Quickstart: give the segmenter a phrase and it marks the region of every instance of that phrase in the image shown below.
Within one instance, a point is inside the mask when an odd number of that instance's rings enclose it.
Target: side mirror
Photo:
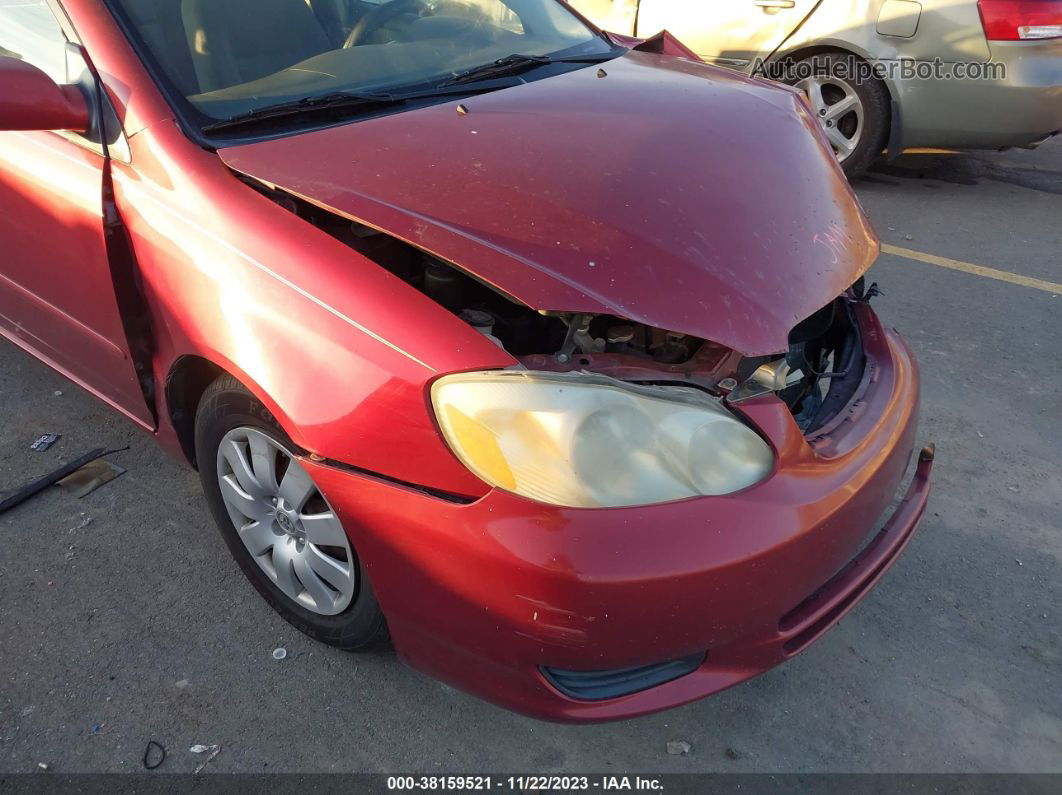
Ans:
[[[66,130],[84,133],[90,128],[90,113],[87,101],[78,87],[71,85],[59,86],[45,73],[33,65],[12,57],[0,56],[0,131],[21,131]]]

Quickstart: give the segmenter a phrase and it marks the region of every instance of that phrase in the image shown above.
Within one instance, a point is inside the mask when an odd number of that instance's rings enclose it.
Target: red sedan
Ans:
[[[613,41],[556,0],[0,0],[0,332],[128,417],[197,469],[223,538],[253,586],[288,622],[322,642],[357,651],[388,639],[410,664],[504,706],[547,719],[589,721],[632,716],[701,698],[769,669],[807,647],[863,597],[907,545],[927,503],[932,452],[925,449],[899,506],[884,518],[914,454],[919,374],[907,343],[877,320],[863,276],[879,246],[806,104],[795,91],[699,63],[671,38]]]

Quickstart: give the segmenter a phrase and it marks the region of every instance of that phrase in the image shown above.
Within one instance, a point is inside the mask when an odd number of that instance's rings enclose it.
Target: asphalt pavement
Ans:
[[[161,772],[191,772],[206,758],[188,750],[196,744],[220,746],[205,771],[499,772],[1062,772],[1062,297],[1051,288],[1062,281],[1062,140],[1029,152],[910,155],[874,170],[856,188],[885,245],[950,264],[885,253],[869,274],[884,292],[874,303],[885,322],[909,336],[920,359],[924,379],[920,441],[937,443],[934,490],[921,530],[886,578],[837,628],[781,668],[710,699],[640,719],[594,726],[557,726],[511,714],[418,674],[387,652],[358,656],[331,650],[297,633],[260,600],[228,555],[200,498],[198,477],[113,412],[7,342],[0,342],[0,492],[95,447],[131,447],[111,458],[129,471],[80,500],[55,487],[0,517],[0,772],[140,771],[146,743],[154,739],[169,751]],[[46,431],[63,435],[47,453],[30,452],[29,443]],[[690,743],[688,755],[668,755],[665,745],[674,739]]]

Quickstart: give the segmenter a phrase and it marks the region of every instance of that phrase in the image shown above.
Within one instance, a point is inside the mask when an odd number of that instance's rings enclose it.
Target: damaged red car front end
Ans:
[[[785,405],[773,395],[752,399],[741,413],[765,435],[778,454],[777,468],[769,479],[739,494],[644,507],[603,509],[555,509],[497,490],[469,504],[450,503],[376,482],[356,481],[323,465],[314,474],[357,535],[388,613],[397,650],[414,666],[503,706],[553,721],[599,721],[629,717],[679,705],[723,690],[776,666],[801,651],[842,618],[871,589],[909,542],[927,504],[932,449],[920,452],[913,479],[895,508],[893,499],[913,453],[918,403],[918,372],[908,346],[864,305],[859,310],[867,344],[867,368],[858,392],[830,432],[806,437]]]
[[[546,71],[462,96],[383,95],[327,99],[372,106],[364,116],[286,126],[290,106],[192,129],[189,113],[172,112],[148,46],[137,39],[136,12],[108,14],[92,0],[69,0],[69,13],[124,131],[125,156],[107,156],[105,197],[127,238],[143,322],[112,323],[127,334],[101,378],[87,355],[49,361],[159,436],[162,443],[199,466],[207,492],[240,483],[214,513],[239,559],[241,534],[271,528],[270,542],[241,565],[279,612],[309,634],[334,643],[345,615],[380,609],[399,655],[426,672],[509,708],[550,720],[614,720],[684,703],[739,683],[798,653],[844,616],[898,558],[926,507],[933,450],[922,450],[905,493],[896,494],[915,454],[919,383],[911,348],[876,318],[863,276],[878,254],[878,241],[804,102],[795,91],[695,62],[661,40],[627,52],[591,33],[593,67],[530,59],[520,66]],[[349,575],[328,606],[278,569],[284,556],[314,549],[310,519],[339,518],[339,537],[321,545]],[[259,470],[269,438],[288,473],[306,472],[318,514],[289,510],[276,470]],[[13,175],[27,156],[70,160],[55,136],[0,138],[0,167]],[[359,48],[343,46],[282,70],[286,80],[338,73]],[[187,96],[204,107],[237,105],[264,85],[252,81]],[[127,350],[150,356],[150,373],[133,371]],[[539,13],[542,0],[516,0],[505,7]],[[462,29],[460,22],[435,20],[423,30]],[[224,401],[240,403],[238,419],[224,419]],[[263,120],[276,125],[259,134],[240,125]],[[42,167],[17,179],[43,181],[50,170]],[[3,332],[41,354],[20,330]],[[112,388],[120,368],[128,388]]]
[[[777,458],[769,478],[737,493],[643,506],[585,508],[547,505],[499,489],[442,500],[318,465],[313,474],[344,518],[369,568],[400,654],[424,671],[513,709],[556,720],[604,720],[640,714],[712,694],[768,669],[800,651],[838,620],[870,589],[908,542],[925,507],[932,454],[923,453],[908,491],[888,522],[881,524],[914,452],[919,376],[910,350],[898,335],[882,328],[857,280],[877,254],[877,241],[796,94],[678,59],[636,52],[608,64],[604,77],[583,71],[469,101],[461,114],[446,104],[419,112],[415,134],[402,116],[220,151],[228,166],[294,198],[309,218],[324,210],[360,226],[353,248],[413,246],[433,259],[421,277],[424,291],[455,312],[484,309],[491,338],[514,356],[509,366],[536,372],[594,373],[629,382],[693,386],[730,400],[732,410],[765,437]],[[744,395],[755,368],[805,343],[828,347],[836,381],[809,416],[807,385]],[[459,290],[432,272],[448,266],[469,279]],[[565,317],[555,330],[532,322],[529,311]]]

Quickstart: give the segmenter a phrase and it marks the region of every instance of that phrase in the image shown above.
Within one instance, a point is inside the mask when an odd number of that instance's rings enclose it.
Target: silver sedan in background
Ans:
[[[847,175],[859,175],[886,149],[890,158],[910,148],[990,149],[1033,146],[1062,130],[1062,0],[569,0],[570,4],[606,31],[645,38],[665,28],[707,62],[794,84],[804,89]]]

